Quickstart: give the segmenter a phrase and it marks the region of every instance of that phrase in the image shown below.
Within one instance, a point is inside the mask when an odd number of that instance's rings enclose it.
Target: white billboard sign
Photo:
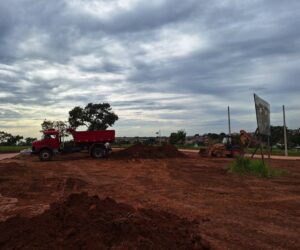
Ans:
[[[254,98],[255,104],[256,114],[258,129],[259,133],[263,135],[268,135],[269,137],[271,133],[270,130],[270,107],[269,103],[264,100],[255,94],[254,93]]]

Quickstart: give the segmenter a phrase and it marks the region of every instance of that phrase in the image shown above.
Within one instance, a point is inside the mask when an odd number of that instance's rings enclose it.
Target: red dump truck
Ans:
[[[62,143],[61,138],[59,131],[52,129],[48,129],[43,131],[43,135],[41,140],[34,141],[32,144],[32,154],[38,155],[41,161],[47,161],[51,160],[52,156],[59,153],[72,153],[76,152],[85,151],[89,152],[90,156],[96,158],[102,158],[107,156],[111,151],[110,143],[114,142],[115,138],[115,130],[89,131],[76,131],[73,129],[67,129],[73,137],[74,141],[72,145],[66,146]]]

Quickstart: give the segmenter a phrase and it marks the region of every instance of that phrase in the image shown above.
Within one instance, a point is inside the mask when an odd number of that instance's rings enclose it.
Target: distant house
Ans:
[[[199,135],[200,134],[197,134],[193,136],[187,136],[186,139],[185,144],[188,145],[203,145],[204,141],[204,137]]]

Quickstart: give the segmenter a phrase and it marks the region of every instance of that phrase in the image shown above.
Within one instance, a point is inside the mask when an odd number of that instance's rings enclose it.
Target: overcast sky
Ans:
[[[255,112],[253,98],[254,92],[271,104],[271,124],[282,125],[282,105],[286,104],[288,128],[300,128],[300,0],[212,0],[208,1],[194,0],[56,0],[0,0],[0,130],[27,136],[39,136],[40,125],[43,119],[68,120],[68,111],[75,106],[83,106],[90,102],[109,102],[120,118],[114,126],[118,136],[152,136],[160,128],[163,135],[168,135],[173,131],[184,128],[189,134],[227,131],[227,105],[231,107],[233,131],[238,131],[242,128],[252,132],[256,127]]]

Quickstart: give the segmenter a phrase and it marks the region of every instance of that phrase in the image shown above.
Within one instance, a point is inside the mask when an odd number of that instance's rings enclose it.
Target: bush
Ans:
[[[257,160],[243,157],[239,157],[234,160],[234,161],[230,163],[229,170],[229,172],[237,173],[247,175],[254,175],[259,177],[268,178],[269,178],[282,175],[285,172],[282,170],[274,169],[265,162],[264,164],[261,160]]]

